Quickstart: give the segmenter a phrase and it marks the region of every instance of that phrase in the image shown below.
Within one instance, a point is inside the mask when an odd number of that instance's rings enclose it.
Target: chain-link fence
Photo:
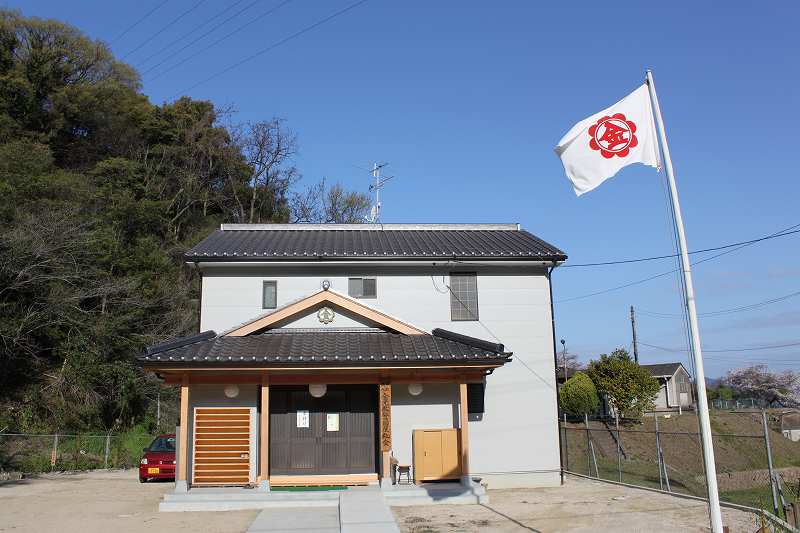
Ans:
[[[561,421],[562,435],[562,462],[565,470],[588,476],[706,498],[705,477],[697,418],[694,413],[672,414],[646,417],[642,420],[630,421],[565,419]],[[725,502],[766,510],[780,517],[791,518],[792,505],[800,495],[800,442],[793,442],[782,435],[778,419],[760,411],[735,413],[714,413],[711,421],[720,499]]]
[[[25,474],[58,471],[88,470],[102,468],[127,468],[137,466],[142,456],[143,448],[149,445],[153,439],[151,435],[139,433],[95,435],[67,434],[34,434],[0,433],[0,472],[20,472]]]

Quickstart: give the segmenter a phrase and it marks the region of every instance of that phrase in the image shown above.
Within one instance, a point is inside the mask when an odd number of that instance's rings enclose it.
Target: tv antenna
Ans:
[[[381,178],[380,173],[381,169],[389,165],[387,163],[374,163],[372,173],[375,182],[369,186],[369,191],[375,193],[375,202],[371,209],[370,214],[364,218],[371,223],[375,223],[379,222],[380,218],[381,203],[380,200],[380,190],[387,182],[395,177],[394,175]]]

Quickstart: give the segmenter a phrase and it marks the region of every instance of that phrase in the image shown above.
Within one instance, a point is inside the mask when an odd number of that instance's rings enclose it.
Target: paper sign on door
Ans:
[[[297,428],[309,428],[309,410],[298,410],[296,417],[296,424]]]
[[[339,431],[339,413],[327,413],[327,431],[331,432],[332,431]]]

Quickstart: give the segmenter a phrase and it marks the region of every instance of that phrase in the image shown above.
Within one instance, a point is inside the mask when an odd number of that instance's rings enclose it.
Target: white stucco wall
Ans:
[[[459,421],[459,390],[457,384],[445,383],[426,383],[423,388],[423,392],[418,396],[409,395],[407,384],[392,385],[392,453],[399,463],[408,465],[412,465],[412,445],[413,429],[444,429],[458,427]]]
[[[514,355],[513,360],[487,378],[485,405],[486,411],[482,420],[470,422],[471,470],[489,481],[492,487],[555,485],[559,483],[559,460],[551,314],[548,281],[543,269],[531,267],[460,267],[459,270],[478,272],[479,322],[454,322],[450,320],[450,296],[446,285],[451,267],[345,267],[327,266],[311,267],[236,266],[203,268],[201,330],[224,331],[264,313],[261,307],[262,280],[276,280],[278,306],[307,296],[319,290],[323,279],[329,279],[332,289],[347,294],[347,277],[377,276],[377,298],[362,300],[365,304],[429,331],[437,327],[492,341],[501,341]],[[302,326],[322,327],[313,315],[302,320]],[[352,327],[352,322],[336,319],[330,327]]]

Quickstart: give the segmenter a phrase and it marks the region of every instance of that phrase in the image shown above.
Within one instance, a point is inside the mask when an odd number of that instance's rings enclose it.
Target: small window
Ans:
[[[450,273],[450,287],[451,321],[475,321],[479,320],[478,311],[477,277],[475,273]]]
[[[467,394],[468,414],[483,414],[485,410],[484,401],[485,383],[467,383]]]
[[[351,297],[358,298],[368,298],[373,299],[377,297],[377,282],[376,278],[349,278],[348,285],[348,293]]]
[[[277,308],[277,281],[263,281],[263,296],[262,309],[273,309]]]

